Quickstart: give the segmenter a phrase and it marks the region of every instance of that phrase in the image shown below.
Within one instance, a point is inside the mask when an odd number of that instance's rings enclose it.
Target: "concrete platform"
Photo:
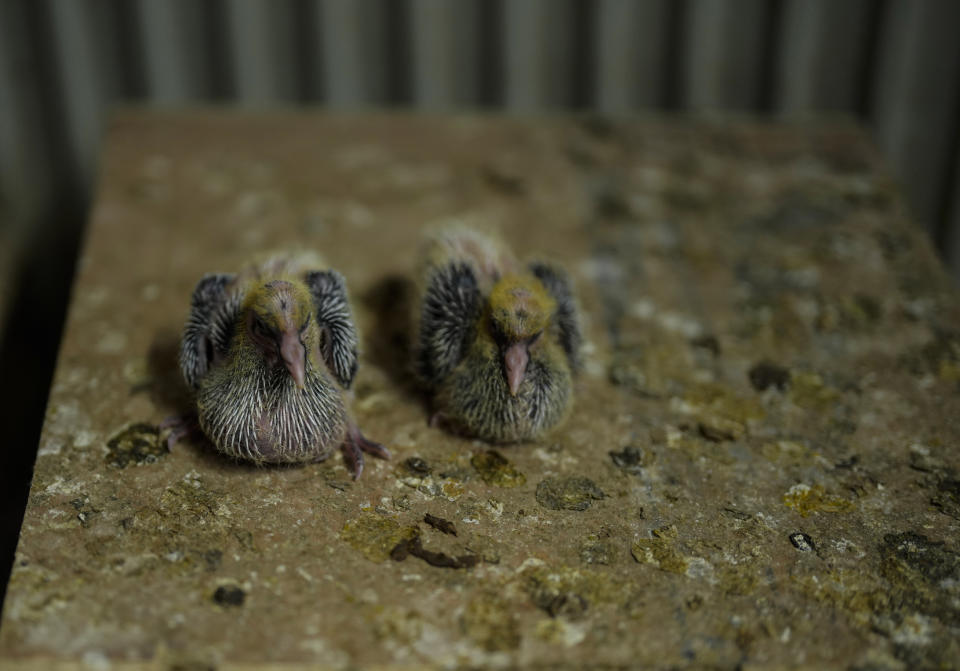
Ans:
[[[846,124],[769,125],[696,121],[301,114],[156,113],[130,110],[111,124],[99,189],[79,270],[0,632],[2,669],[595,668],[947,668],[960,657],[960,299],[862,132]],[[347,277],[365,344],[353,408],[363,431],[392,449],[392,462],[369,460],[361,481],[351,482],[339,455],[319,465],[259,469],[222,459],[200,440],[166,451],[155,426],[190,405],[175,365],[176,345],[194,284],[204,272],[233,270],[259,252],[293,246],[314,247]],[[585,370],[577,382],[575,411],[565,426],[540,444],[493,447],[433,429],[406,366],[408,277],[421,228],[450,220],[498,226],[520,253],[554,257],[575,276],[588,328]]]

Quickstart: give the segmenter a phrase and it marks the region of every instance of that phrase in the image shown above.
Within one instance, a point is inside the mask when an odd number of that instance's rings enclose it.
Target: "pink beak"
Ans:
[[[526,343],[521,342],[510,345],[504,354],[504,362],[507,381],[511,396],[516,396],[525,377],[526,370],[529,360],[529,356]]]
[[[299,334],[295,329],[285,330],[281,336],[280,349],[281,356],[287,369],[295,381],[296,385],[300,389],[304,389],[305,383],[305,356],[304,347],[300,340]]]

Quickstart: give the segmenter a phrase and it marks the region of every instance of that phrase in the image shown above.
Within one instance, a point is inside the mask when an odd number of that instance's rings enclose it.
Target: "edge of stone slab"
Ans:
[[[0,658],[0,670],[6,671],[169,671],[172,665],[170,660],[159,660],[135,662],[121,661],[112,661],[100,658],[94,661],[59,660],[48,658],[34,658],[13,660]],[[246,663],[222,662],[210,667],[219,671],[330,671],[342,669],[342,665],[325,665],[313,662],[283,663]],[[369,671],[421,671],[436,668],[422,664],[388,665],[365,666]]]
[[[374,106],[343,109],[288,103],[282,103],[261,107],[232,106],[213,103],[198,103],[166,108],[144,103],[126,102],[112,105],[108,111],[107,124],[161,121],[235,121],[293,119],[317,119],[367,122],[379,120],[442,120],[454,122],[467,120],[532,122],[537,121],[589,121],[600,119],[623,123],[659,123],[678,126],[689,124],[719,124],[736,127],[796,129],[811,128],[857,132],[875,149],[867,128],[860,119],[848,112],[835,111],[783,114],[773,116],[736,110],[713,110],[667,111],[651,109],[639,109],[628,112],[610,112],[552,109],[525,112],[502,109],[465,109],[455,113],[404,106],[388,108]]]

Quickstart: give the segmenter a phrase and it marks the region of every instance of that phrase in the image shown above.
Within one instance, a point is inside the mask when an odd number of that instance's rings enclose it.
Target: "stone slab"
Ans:
[[[531,668],[907,668],[951,666],[960,656],[960,593],[960,299],[861,130],[841,122],[778,125],[725,121],[312,114],[132,111],[119,113],[110,125],[99,188],[78,273],[0,631],[0,666],[5,669],[221,669],[526,667]],[[392,462],[370,460],[362,480],[352,483],[339,457],[304,467],[260,468],[226,461],[199,440],[164,451],[155,426],[190,405],[175,366],[176,344],[193,285],[204,272],[234,270],[260,251],[293,246],[316,247],[347,277],[364,337],[354,410],[363,431],[392,448]],[[566,265],[577,282],[588,334],[574,412],[565,426],[540,444],[493,447],[432,428],[405,361],[410,271],[421,229],[447,220],[499,227],[521,255],[549,255]],[[431,554],[400,556],[414,534]],[[452,523],[455,537],[425,522],[428,514]],[[439,557],[461,558],[462,568],[435,567]]]

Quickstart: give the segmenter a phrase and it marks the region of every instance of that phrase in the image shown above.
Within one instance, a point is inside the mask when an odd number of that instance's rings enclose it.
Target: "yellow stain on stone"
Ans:
[[[941,381],[948,382],[956,382],[960,381],[960,363],[951,361],[944,359],[939,362],[938,369],[938,376]]]
[[[450,501],[454,501],[461,497],[465,491],[465,486],[460,482],[452,480],[448,480],[443,483],[441,487],[444,496]]]
[[[484,452],[475,454],[471,459],[471,464],[477,471],[486,484],[504,488],[513,488],[521,486],[526,483],[526,477],[504,457],[497,450],[488,450]]]
[[[819,374],[806,372],[793,371],[791,375],[790,390],[791,401],[797,406],[805,409],[821,411],[826,410],[840,399],[841,395],[840,391],[825,384]]]
[[[553,568],[546,565],[532,565],[521,571],[519,575],[522,587],[531,597],[534,602],[541,602],[552,595],[571,594],[580,595],[588,604],[611,603],[621,603],[629,594],[628,586],[602,570],[584,569],[561,566]]]
[[[631,549],[631,554],[638,563],[646,563],[656,566],[664,571],[679,574],[686,574],[689,563],[689,559],[673,546],[677,536],[677,530],[675,526],[671,525],[653,530],[653,538],[636,540]]]
[[[519,648],[521,640],[519,624],[510,604],[499,595],[482,592],[468,603],[460,619],[461,629],[468,638],[488,652],[509,651]]]
[[[688,390],[683,399],[688,409],[705,427],[721,434],[725,434],[737,439],[742,438],[748,431],[750,424],[763,418],[765,413],[760,403],[753,399],[738,397],[720,384],[699,384]]]
[[[810,486],[805,484],[796,484],[788,492],[783,495],[783,501],[786,506],[798,512],[802,517],[806,517],[812,512],[825,512],[840,513],[851,512],[854,507],[852,502],[839,496],[828,495],[821,485]]]
[[[374,633],[380,640],[389,640],[402,645],[412,645],[422,636],[424,627],[423,616],[416,610],[401,606],[375,604],[367,616]]]
[[[822,603],[845,612],[856,625],[862,627],[870,627],[878,614],[888,611],[892,605],[889,588],[879,584],[874,576],[867,572],[841,568],[827,571],[820,574],[799,574],[792,577],[792,582],[804,593]]]
[[[388,559],[392,550],[401,542],[412,538],[418,533],[414,527],[402,527],[395,519],[374,513],[363,513],[358,518],[346,522],[340,534],[341,538],[371,561],[381,563]]]
[[[667,526],[661,527],[651,531],[656,538],[667,539],[676,539],[678,536],[678,532],[675,525],[671,525]]]
[[[717,575],[720,588],[727,594],[745,596],[752,594],[762,582],[762,572],[758,566],[758,562],[745,562],[737,564],[720,565],[717,570]]]
[[[572,647],[583,641],[586,637],[585,627],[569,622],[562,618],[541,619],[537,624],[535,630],[535,635],[546,642],[567,647]]]

